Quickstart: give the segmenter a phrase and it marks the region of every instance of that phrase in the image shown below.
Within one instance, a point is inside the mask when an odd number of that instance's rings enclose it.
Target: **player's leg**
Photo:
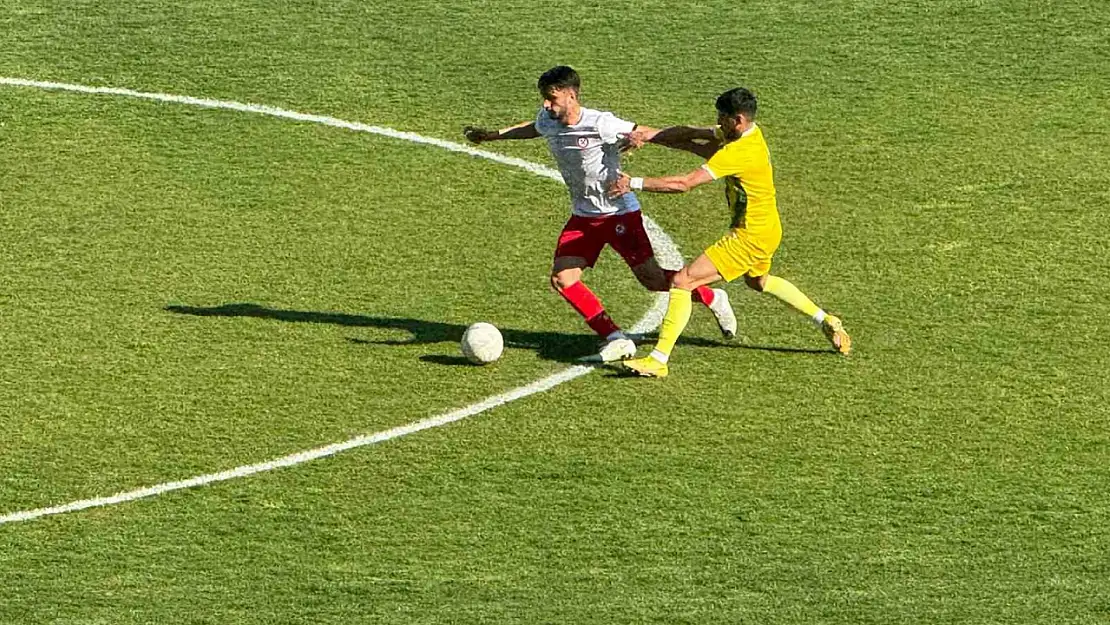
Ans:
[[[669,273],[660,266],[654,256],[636,265],[629,264],[630,268],[637,280],[645,289],[655,292],[665,292],[669,290],[669,281],[670,275],[673,275],[673,271]]]
[[[667,311],[661,325],[659,339],[650,355],[643,358],[625,361],[625,367],[643,376],[662,377],[667,375],[669,358],[678,339],[688,323],[692,306],[692,289],[719,281],[722,277],[715,265],[706,254],[702,254],[689,265],[680,270],[674,277]]]
[[[691,292],[692,301],[702,303],[711,311],[724,338],[731,339],[735,337],[737,332],[737,320],[727,293],[723,288],[711,288],[705,285],[694,288]],[[678,271],[664,270],[667,275],[668,282],[672,284]]]
[[[807,316],[819,327],[838,352],[845,355],[851,352],[851,339],[844,329],[842,321],[838,318],[828,314],[788,280],[765,272],[770,269],[769,258],[767,264],[753,267],[752,272],[745,276],[745,283],[754,290],[772,295],[789,306]]]
[[[650,375],[660,377],[667,375],[667,364],[674,346],[689,319],[690,291],[699,286],[704,286],[721,279],[730,282],[747,273],[752,267],[751,247],[740,233],[732,231],[721,238],[690,264],[674,276],[669,307],[660,331],[659,341],[651,355],[646,358],[626,361],[625,365],[642,375]]]
[[[642,212],[637,211],[611,218],[613,226],[608,242],[626,262],[639,282],[650,291],[660,292],[669,291],[672,280],[677,271],[663,269],[659,264],[643,223]],[[692,300],[706,305],[714,315],[723,334],[727,338],[735,337],[737,322],[726,293],[723,289],[712,289],[707,286],[699,286],[692,291]]]
[[[628,265],[639,282],[650,291],[661,292],[668,291],[671,286],[671,279],[677,271],[663,269],[659,264],[643,223],[643,216],[639,210],[607,218],[606,240]],[[713,296],[711,290],[705,289],[705,303],[709,305]]]
[[[562,256],[555,259],[551,273],[551,285],[585,320],[588,326],[597,334],[603,338],[609,338],[613,335],[620,333],[620,329],[611,319],[598,298],[581,280],[583,270],[590,265],[585,258],[574,256]]]
[[[598,354],[589,359],[608,362],[632,356],[635,352],[635,346],[612,320],[599,299],[581,280],[584,269],[594,266],[604,244],[604,237],[598,235],[598,229],[602,225],[599,221],[572,216],[561,233],[556,248],[551,274],[551,286],[583,317],[590,328],[607,342]]]
[[[702,254],[690,264],[680,270],[673,278],[668,309],[661,326],[659,339],[652,355],[662,362],[667,362],[676,342],[688,323],[691,309],[692,293],[697,288],[719,281],[722,277],[708,256]]]
[[[665,292],[670,290],[672,278],[679,272],[676,270],[664,269],[659,265],[655,256],[651,256],[646,260],[637,264],[628,263],[631,270],[637,279],[647,290],[655,292]],[[692,292],[692,298],[694,302],[702,303],[707,306],[712,306],[716,293],[719,289],[712,289],[703,285]]]

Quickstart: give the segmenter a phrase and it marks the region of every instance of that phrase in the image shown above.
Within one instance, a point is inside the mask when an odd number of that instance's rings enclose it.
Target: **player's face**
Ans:
[[[745,123],[743,116],[739,114],[735,115],[728,115],[718,112],[718,124],[721,128],[726,140],[731,141],[741,137],[743,127]]]
[[[564,124],[569,124],[572,119],[575,115],[578,105],[577,94],[573,89],[565,88],[551,90],[544,95],[543,107],[547,110],[550,117]]]

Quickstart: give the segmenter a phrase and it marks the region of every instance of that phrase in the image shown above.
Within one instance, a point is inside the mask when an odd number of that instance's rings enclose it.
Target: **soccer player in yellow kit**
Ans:
[[[736,88],[721,94],[716,101],[719,128],[674,127],[633,137],[635,143],[647,141],[693,152],[709,159],[703,166],[687,174],[653,178],[630,177],[623,173],[609,188],[610,194],[619,195],[632,190],[660,193],[680,193],[721,178],[725,179],[725,196],[732,214],[731,231],[673,276],[669,307],[661,326],[658,342],[649,356],[622,362],[624,367],[642,376],[663,377],[668,374],[668,362],[674,346],[689,320],[691,311],[691,290],[723,279],[730,282],[742,276],[749,288],[772,295],[811,318],[821,329],[837,351],[846,355],[851,351],[851,340],[840,319],[823,311],[791,283],[769,273],[773,255],[780,242],[782,234],[768,149],[761,130],[755,123],[757,104],[754,94],[744,88]]]

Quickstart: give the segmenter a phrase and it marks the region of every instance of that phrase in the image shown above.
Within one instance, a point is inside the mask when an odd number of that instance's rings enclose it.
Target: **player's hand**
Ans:
[[[463,134],[467,140],[475,144],[479,144],[490,139],[491,132],[483,128],[472,126],[466,126],[463,130]]]
[[[624,135],[619,144],[619,150],[622,152],[627,152],[641,148],[647,142],[648,137],[645,132],[638,130],[634,130]]]
[[[608,185],[607,194],[610,198],[615,199],[631,191],[630,185],[631,177],[622,171],[618,178]]]

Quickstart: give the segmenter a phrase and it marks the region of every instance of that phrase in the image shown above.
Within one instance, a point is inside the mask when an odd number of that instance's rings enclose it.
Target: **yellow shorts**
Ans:
[[[756,237],[744,229],[734,229],[705,250],[705,254],[713,264],[719,273],[726,281],[731,282],[742,276],[758,277],[769,273],[773,255],[781,240],[781,229],[775,229]]]

